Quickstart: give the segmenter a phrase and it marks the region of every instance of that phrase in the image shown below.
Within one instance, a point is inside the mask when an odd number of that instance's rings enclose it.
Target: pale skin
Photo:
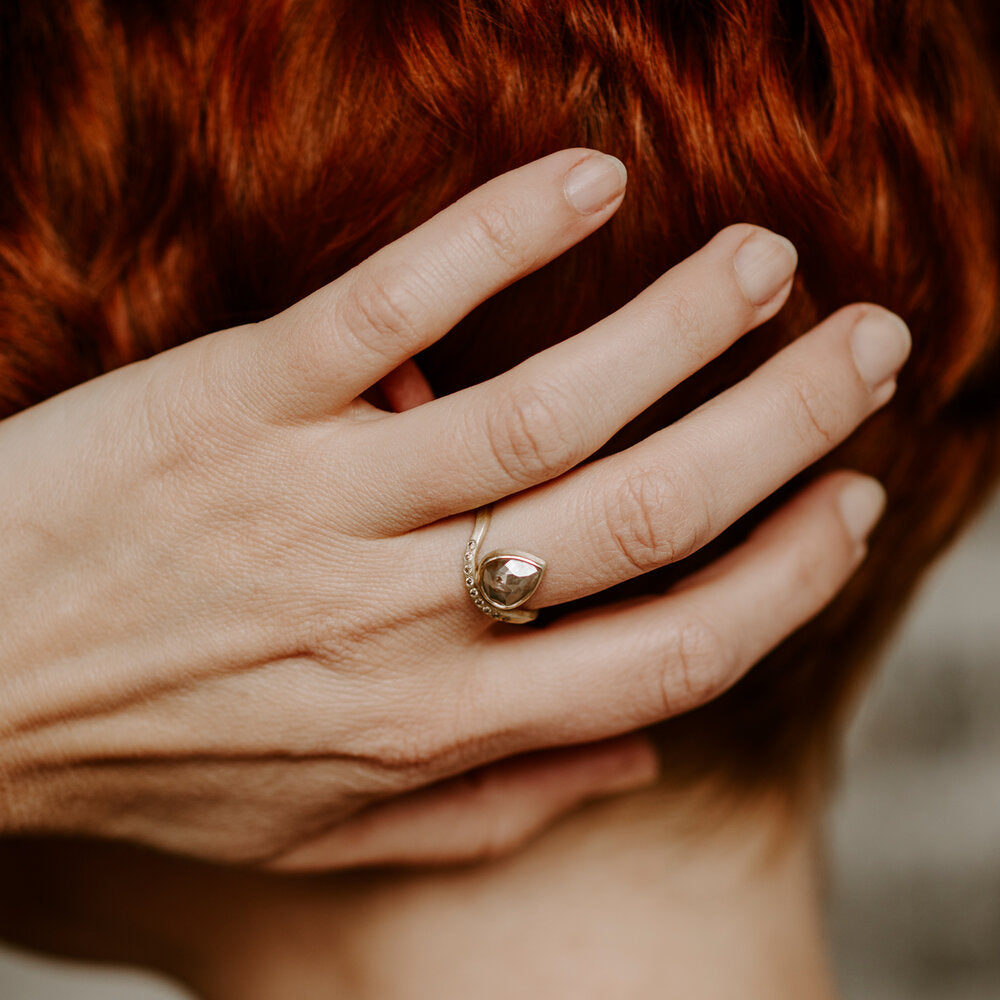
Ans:
[[[493,862],[447,869],[344,873],[308,878],[275,877],[128,851],[116,846],[63,843],[12,845],[0,852],[0,879],[7,887],[7,906],[0,905],[0,931],[22,944],[83,958],[143,965],[165,972],[205,1000],[504,1000],[513,996],[527,1000],[832,1000],[836,995],[823,934],[822,874],[814,808],[789,811],[778,796],[745,799],[739,804],[706,786],[679,792],[659,787],[594,804],[560,821],[516,854]]]
[[[834,446],[890,398],[910,342],[903,322],[872,304],[844,308],[771,359],[747,379],[625,453],[576,467],[635,415],[781,308],[793,280],[796,256],[787,242],[751,225],[731,226],[612,316],[489,382],[431,401],[408,361],[491,294],[566,250],[610,218],[624,195],[624,178],[613,161],[580,149],[562,151],[493,180],[339,279],[266,322],[219,332],[84,384],[0,424],[0,514],[5,542],[0,569],[0,745],[0,830],[75,833],[131,840],[212,860],[300,871],[378,862],[456,860],[507,851],[560,813],[597,794],[651,781],[656,760],[642,739],[622,735],[711,699],[832,598],[859,563],[884,498],[878,483],[846,470],[818,480],[769,519],[747,542],[667,595],[566,618],[544,631],[494,625],[467,599],[459,567],[476,506],[496,502],[488,545],[542,553],[550,567],[531,605],[542,608],[589,594],[692,552]],[[359,397],[381,379],[400,413],[381,411]]]

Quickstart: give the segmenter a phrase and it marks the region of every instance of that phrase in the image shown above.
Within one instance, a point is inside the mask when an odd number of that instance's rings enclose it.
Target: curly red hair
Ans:
[[[824,463],[862,468],[885,481],[891,502],[864,569],[837,602],[716,703],[662,727],[675,777],[724,776],[745,788],[791,776],[822,752],[854,682],[926,567],[983,499],[1000,471],[1000,350],[998,208],[1000,141],[995,15],[962,0],[669,0],[386,0],[374,4],[305,0],[161,4],[116,0],[33,0],[0,9],[0,367],[0,409],[9,414],[89,377],[198,335],[272,314],[336,276],[489,177],[559,148],[586,144],[618,155],[630,169],[629,195],[613,221],[566,256],[483,305],[420,361],[439,394],[490,376],[607,314],[726,224],[745,219],[786,234],[800,249],[800,277],[783,313],[680,388],[611,443],[620,449],[731,383],[825,314],[850,301],[869,298],[901,313],[913,329],[914,349],[896,398]],[[758,511],[690,562],[704,561],[742,535]],[[647,577],[633,586],[666,587],[685,566]]]

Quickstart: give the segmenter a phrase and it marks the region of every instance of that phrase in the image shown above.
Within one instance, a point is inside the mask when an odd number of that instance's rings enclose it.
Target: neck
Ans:
[[[204,991],[213,998],[324,997],[357,1000],[439,1000],[444,997],[604,1000],[609,997],[680,997],[689,1000],[833,1000],[835,995],[824,946],[812,825],[768,806],[706,821],[707,809],[698,809],[699,825],[686,830],[666,818],[692,805],[655,791],[585,809],[511,859],[449,872],[354,876],[271,886],[267,906],[255,906],[253,949],[261,964],[246,964],[246,921],[242,926],[240,955],[216,966]]]
[[[188,982],[198,996],[213,1000],[437,1000],[464,997],[480,1000],[606,1000],[611,997],[705,1000],[835,1000],[823,939],[814,822],[767,803],[738,811],[713,809],[706,796],[655,789],[592,806],[565,820],[512,858],[462,869],[404,873],[333,875],[322,878],[278,878],[190,863],[108,845],[8,844],[0,859],[0,881],[17,892],[0,913],[17,918],[9,929],[17,939],[39,945],[51,905],[81,917],[50,930],[47,946],[71,954],[148,964]],[[38,892],[39,879],[48,874],[48,891]]]

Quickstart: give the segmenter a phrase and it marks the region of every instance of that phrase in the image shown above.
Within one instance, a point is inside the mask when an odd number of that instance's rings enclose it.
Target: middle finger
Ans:
[[[497,378],[363,427],[365,453],[375,459],[369,463],[370,487],[379,498],[380,525],[388,518],[400,533],[493,501],[558,476],[596,451],[619,429],[680,382],[727,348],[742,334],[772,317],[785,301],[796,266],[795,248],[786,240],[758,227],[742,224],[725,229],[699,251],[670,270],[625,306],[585,331],[534,356]]]
[[[896,373],[910,351],[910,332],[897,316],[877,306],[857,305],[843,309],[775,355],[749,376],[670,426],[630,448],[588,465],[509,500],[496,508],[485,547],[534,551],[547,560],[548,570],[530,604],[538,608],[582,597],[690,555],[849,435],[862,421],[892,398]]]

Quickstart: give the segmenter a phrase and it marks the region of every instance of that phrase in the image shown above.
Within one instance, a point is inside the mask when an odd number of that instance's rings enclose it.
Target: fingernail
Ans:
[[[571,169],[567,175],[564,184],[564,192],[571,205],[582,214],[591,214],[606,206],[619,196],[624,189],[627,181],[627,172],[623,163],[615,157],[601,153],[595,153]]]
[[[738,280],[748,300],[755,305],[764,305],[781,290],[793,275],[797,264],[797,253],[793,244],[785,238],[769,232],[759,231],[744,241],[737,251],[733,260]]]
[[[850,345],[858,373],[873,392],[894,377],[909,355],[911,344],[911,336],[908,328],[901,318],[887,310],[878,309],[867,313],[856,323],[851,335]]]
[[[884,511],[886,500],[885,490],[877,480],[869,477],[855,479],[842,489],[839,498],[839,503],[842,519],[849,534],[856,541],[861,542],[866,539]]]

